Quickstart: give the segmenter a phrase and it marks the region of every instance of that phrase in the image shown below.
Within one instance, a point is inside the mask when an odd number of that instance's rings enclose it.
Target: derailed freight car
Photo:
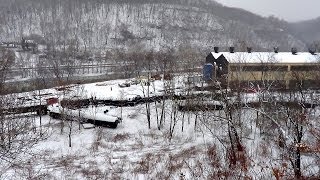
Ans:
[[[112,128],[116,128],[121,121],[122,123],[122,119],[119,117],[111,115],[105,112],[98,112],[94,110],[91,112],[87,110],[63,108],[60,104],[54,104],[48,106],[49,114],[50,117],[57,119],[63,119],[73,121],[79,121],[82,123],[90,123],[96,125],[96,126],[100,126]]]

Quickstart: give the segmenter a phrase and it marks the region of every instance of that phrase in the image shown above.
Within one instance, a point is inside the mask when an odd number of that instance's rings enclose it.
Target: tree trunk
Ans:
[[[295,154],[295,164],[294,171],[295,177],[296,179],[300,179],[302,174],[301,173],[301,158],[300,149],[297,147]]]

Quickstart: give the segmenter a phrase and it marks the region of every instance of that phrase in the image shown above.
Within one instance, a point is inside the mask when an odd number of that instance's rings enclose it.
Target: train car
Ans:
[[[93,124],[97,126],[101,126],[106,127],[115,128],[119,125],[118,124],[122,122],[122,119],[119,117],[111,115],[104,111],[100,112],[95,110],[95,109],[90,108],[78,109],[71,109],[62,107],[60,104],[56,103],[48,106],[49,114],[49,116],[56,119],[60,119],[64,118],[65,120],[74,121],[74,120],[79,121],[82,123],[89,123]]]
[[[204,81],[212,81],[214,77],[214,65],[210,63],[206,63],[203,68],[203,77]]]

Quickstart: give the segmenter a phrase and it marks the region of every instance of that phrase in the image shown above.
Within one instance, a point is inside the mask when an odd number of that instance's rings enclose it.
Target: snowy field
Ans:
[[[42,120],[43,127],[50,135],[46,140],[37,144],[32,150],[33,157],[21,153],[22,162],[26,163],[23,168],[14,171],[9,170],[0,177],[3,179],[14,179],[18,176],[25,178],[25,170],[31,171],[29,175],[34,178],[45,176],[50,179],[67,179],[71,178],[80,179],[92,178],[105,179],[121,179],[125,178],[132,179],[152,179],[160,176],[169,178],[178,177],[180,171],[166,174],[162,174],[167,165],[170,161],[171,156],[177,156],[179,161],[195,158],[203,153],[202,148],[205,149],[207,138],[197,137],[194,128],[194,122],[186,123],[184,132],[181,132],[181,122],[176,126],[177,132],[172,139],[166,137],[170,135],[167,128],[169,121],[165,123],[163,130],[157,130],[156,125],[156,119],[152,119],[152,128],[148,129],[144,112],[146,112],[142,104],[141,106],[123,108],[122,111],[123,122],[119,125],[117,129],[102,128],[98,127],[91,129],[85,129],[81,126],[79,131],[77,122],[73,122],[72,131],[72,146],[68,147],[68,135],[70,126],[70,122],[66,123],[62,134],[60,122],[45,115]],[[121,116],[119,107],[110,111],[114,115]],[[189,154],[183,154],[184,151],[193,151]],[[184,173],[183,168],[180,173]]]
[[[28,154],[20,154],[18,160],[20,167],[16,166],[6,169],[2,169],[1,179],[127,179],[178,179],[182,177],[186,179],[207,179],[212,175],[217,175],[218,171],[229,170],[226,160],[225,138],[227,134],[225,121],[213,121],[204,114],[198,116],[197,126],[195,123],[195,114],[185,114],[185,120],[180,113],[173,135],[170,138],[170,115],[169,113],[163,127],[160,131],[157,128],[155,111],[152,111],[151,129],[148,129],[144,106],[140,105],[136,107],[127,107],[122,109],[123,122],[116,129],[102,128],[98,127],[90,129],[85,129],[81,126],[79,131],[79,125],[75,121],[71,126],[70,122],[65,122],[63,130],[61,133],[61,122],[46,116],[42,117],[42,130],[49,134],[47,139],[38,143],[32,148],[32,152]],[[280,159],[281,153],[277,150],[277,145],[264,139],[258,127],[254,126],[253,113],[249,111],[243,111],[244,120],[245,118],[243,132],[243,142],[247,148],[248,165],[246,173],[235,171],[233,172],[242,176],[254,177],[258,179],[273,179],[272,168],[283,166]],[[313,156],[305,155],[303,163],[308,174],[316,173],[320,170]],[[112,110],[113,115],[121,116],[120,107]],[[214,146],[217,151],[214,159],[209,153]],[[72,130],[71,141],[71,147],[69,147],[69,135],[70,125]],[[34,118],[39,124],[39,117]],[[184,129],[182,133],[182,123],[184,123]],[[6,167],[4,162],[1,167]],[[215,112],[216,115],[223,112]]]
[[[38,142],[27,152],[22,152],[11,162],[1,160],[0,171],[0,179],[138,179],[232,179],[236,176],[240,179],[250,178],[255,179],[274,179],[278,176],[288,179],[292,178],[292,169],[286,152],[279,147],[276,126],[274,122],[257,115],[257,111],[249,108],[240,109],[234,112],[233,124],[236,128],[244,150],[237,155],[242,157],[235,167],[230,168],[228,155],[230,143],[228,131],[229,126],[225,110],[214,111],[182,112],[177,110],[178,100],[168,100],[164,102],[150,102],[150,129],[148,125],[147,106],[143,104],[131,107],[121,107],[99,106],[98,111],[109,109],[108,114],[115,116],[122,117],[123,121],[116,129],[97,127],[88,128],[76,121],[62,121],[52,118],[47,115],[41,117],[32,115],[26,116],[11,117],[16,120],[30,119],[37,126],[33,131],[42,133],[44,139]],[[60,100],[64,97],[74,99],[89,98],[111,100],[128,100],[138,96],[147,97],[148,86],[136,84],[123,88],[118,86],[133,80],[116,80],[82,85],[72,85],[67,88],[58,87],[52,89],[18,94],[14,96],[26,98],[23,102],[39,100],[44,104],[46,98],[57,96]],[[177,94],[184,94],[186,89],[183,78],[179,77],[170,82],[154,81],[149,88],[150,96],[163,95],[164,89],[169,88]],[[307,152],[301,154],[302,173],[307,177],[319,173],[319,154]],[[310,130],[320,128],[317,122],[320,112],[318,107],[307,111],[310,122],[305,128],[303,141],[308,144],[317,142]],[[287,141],[291,143],[293,136],[290,127],[283,126]],[[242,98],[253,101],[260,95],[256,94],[244,94]]]
[[[184,84],[185,76],[179,76],[169,81],[155,80],[150,83],[150,86],[148,86],[144,83],[147,81],[146,77],[128,79],[114,80],[94,83],[86,84],[73,84],[66,86],[40,90],[29,92],[9,94],[10,95],[1,96],[1,98],[6,99],[11,106],[32,106],[42,104],[42,105],[46,104],[46,100],[50,98],[58,98],[59,100],[66,99],[76,100],[83,99],[110,100],[116,101],[117,100],[131,100],[137,97],[150,97],[161,96],[165,94],[165,89],[171,91],[172,93],[177,95],[186,93],[185,92],[186,85]],[[119,87],[125,84],[129,84],[129,87]]]

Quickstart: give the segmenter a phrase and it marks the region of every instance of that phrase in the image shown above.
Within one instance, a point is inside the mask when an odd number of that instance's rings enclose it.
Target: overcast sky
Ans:
[[[280,18],[291,22],[312,19],[320,16],[320,0],[215,0],[227,6],[233,7],[237,7],[245,9],[257,14],[265,16],[274,15]]]

